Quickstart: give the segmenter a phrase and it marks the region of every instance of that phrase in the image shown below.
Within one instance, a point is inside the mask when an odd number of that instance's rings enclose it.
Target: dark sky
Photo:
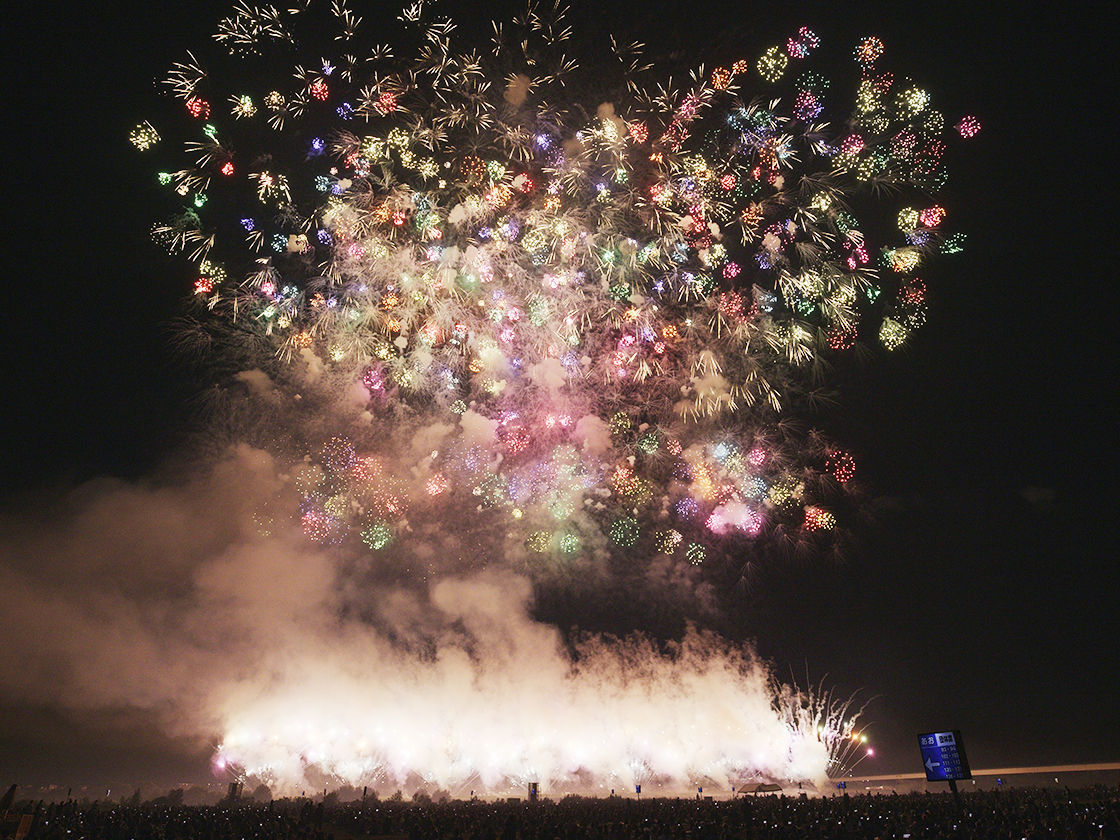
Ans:
[[[743,7],[657,3],[635,13],[612,1],[594,4],[603,29],[625,20],[656,48],[670,41],[691,52],[731,50],[740,37],[751,50],[807,24],[830,43],[849,45],[867,33],[884,38],[894,63],[928,84],[946,114],[977,113],[984,131],[958,155],[945,197],[955,228],[969,234],[965,252],[941,264],[931,282],[931,321],[906,351],[869,367],[851,382],[829,430],[859,453],[872,516],[843,566],[808,561],[771,574],[740,625],[780,670],[874,697],[866,716],[881,754],[864,770],[910,772],[918,770],[917,731],[963,729],[974,768],[1120,759],[1120,729],[1113,720],[1120,688],[1114,420],[1110,415],[1116,356],[1105,314],[1112,306],[1110,97],[1106,75],[1107,24],[1069,3],[1059,15],[983,3],[859,4],[839,15],[830,3]],[[155,81],[188,48],[208,37],[226,5],[172,0],[159,4],[72,4],[41,13],[45,23],[9,35],[6,106],[10,154],[4,172],[9,209],[5,356],[8,360],[1,485],[10,510],[49,510],[58,485],[106,475],[134,479],[151,473],[180,440],[194,381],[167,349],[169,326],[184,294],[148,241],[147,168],[125,141],[129,129],[147,115]],[[74,716],[0,692],[0,781],[76,783],[206,775],[206,755],[141,725]]]

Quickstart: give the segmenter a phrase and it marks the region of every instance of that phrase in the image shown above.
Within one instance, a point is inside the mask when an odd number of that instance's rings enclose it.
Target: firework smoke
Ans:
[[[241,447],[207,475],[173,487],[101,482],[80,489],[64,526],[5,522],[2,606],[11,628],[0,658],[9,697],[82,711],[116,707],[149,711],[171,734],[206,738],[223,732],[215,767],[266,779],[277,792],[295,792],[310,782],[382,787],[510,790],[528,780],[581,790],[661,781],[683,787],[699,780],[715,788],[761,773],[778,778],[817,779],[824,775],[827,753],[812,731],[792,726],[776,706],[768,668],[750,653],[696,630],[668,651],[637,637],[621,643],[588,636],[571,648],[555,628],[532,620],[529,579],[489,570],[470,577],[442,577],[425,590],[361,581],[294,528],[262,537],[256,512],[280,482],[276,462],[262,451]]]

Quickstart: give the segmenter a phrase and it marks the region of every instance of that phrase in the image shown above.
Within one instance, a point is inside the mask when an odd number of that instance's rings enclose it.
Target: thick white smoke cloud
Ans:
[[[133,708],[157,714],[168,733],[221,742],[216,761],[258,775],[280,791],[295,791],[312,776],[355,784],[492,788],[528,781],[585,788],[663,779],[681,785],[701,779],[722,786],[755,772],[779,778],[822,779],[827,753],[812,733],[792,730],[778,708],[769,671],[750,654],[695,631],[667,654],[644,642],[590,638],[569,649],[555,628],[531,618],[532,588],[528,579],[504,569],[419,577],[389,585],[336,551],[312,545],[291,522],[262,533],[259,511],[285,489],[285,473],[270,454],[240,446],[202,476],[172,484],[96,482],[80,488],[36,523],[24,514],[5,523],[0,540],[0,606],[6,643],[0,647],[0,678],[6,698],[79,710]]]

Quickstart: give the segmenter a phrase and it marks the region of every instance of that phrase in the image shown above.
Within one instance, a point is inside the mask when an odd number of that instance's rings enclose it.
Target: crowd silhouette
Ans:
[[[412,801],[367,799],[352,804],[295,799],[268,802],[228,801],[216,806],[184,806],[167,797],[147,803],[68,802],[49,804],[26,802],[13,810],[33,814],[28,840],[281,840],[355,840],[359,838],[409,838],[413,840],[683,840],[794,840],[977,838],[984,840],[1037,840],[1049,838],[1120,840],[1120,787],[1097,787],[1083,790],[1023,789],[966,793],[958,797],[941,794],[740,797],[732,800],[593,798],[576,797],[530,802],[459,800],[436,802],[421,796]]]

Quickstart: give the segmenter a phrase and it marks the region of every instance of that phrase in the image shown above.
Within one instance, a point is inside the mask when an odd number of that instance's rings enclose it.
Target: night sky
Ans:
[[[748,57],[805,24],[843,51],[869,33],[884,39],[893,66],[927,85],[946,115],[978,114],[983,132],[958,150],[944,197],[955,229],[968,233],[966,249],[930,272],[930,322],[903,351],[846,376],[841,404],[824,425],[859,456],[868,512],[843,563],[805,559],[768,573],[720,629],[750,638],[783,676],[871,699],[864,718],[878,754],[860,766],[867,773],[918,772],[917,732],[962,729],[974,768],[1120,760],[1120,728],[1114,720],[1120,688],[1120,580],[1115,543],[1115,352],[1111,340],[1113,97],[1105,74],[1110,25],[1070,3],[1059,13],[995,10],[996,4],[859,4],[840,15],[832,2],[742,7],[658,2],[634,12],[615,0],[576,14],[594,29],[635,33],[657,50]],[[147,239],[154,205],[150,168],[127,143],[128,130],[146,117],[168,66],[210,35],[226,4],[172,0],[159,4],[72,4],[41,12],[40,24],[8,33],[6,86],[9,156],[3,172],[9,209],[4,354],[8,364],[0,475],[5,523],[51,518],[64,507],[67,489],[103,475],[135,481],[155,474],[187,436],[199,377],[167,348],[189,284]],[[78,714],[29,699],[0,672],[0,782],[80,784],[208,779],[208,751],[158,732],[149,719],[117,709]],[[0,649],[11,628],[0,614]]]

